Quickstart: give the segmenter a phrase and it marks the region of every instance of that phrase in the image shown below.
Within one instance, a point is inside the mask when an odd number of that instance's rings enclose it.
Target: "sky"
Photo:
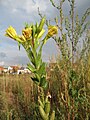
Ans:
[[[59,12],[51,5],[50,0],[0,0],[0,66],[17,65],[26,65],[29,61],[29,60],[24,49],[21,47],[20,51],[19,51],[17,42],[7,37],[5,37],[5,31],[10,25],[14,27],[19,35],[20,34],[21,34],[22,29],[23,29],[26,22],[29,23],[33,23],[38,22],[40,21],[40,17],[38,14],[38,7],[43,15],[46,15],[46,17],[49,21],[50,18],[53,22],[53,20],[57,15],[58,17]],[[52,56],[56,56],[58,53],[58,49],[55,43],[51,38],[46,44],[43,49],[43,52],[42,57],[44,61],[49,61]],[[90,7],[90,0],[76,0],[75,3],[75,7],[76,7],[79,14],[80,17],[83,13],[84,13],[86,9]],[[69,10],[69,6],[67,0],[66,1],[66,2],[64,5],[64,10],[65,14],[69,14],[66,12]],[[59,0],[54,0],[56,3],[57,5]]]

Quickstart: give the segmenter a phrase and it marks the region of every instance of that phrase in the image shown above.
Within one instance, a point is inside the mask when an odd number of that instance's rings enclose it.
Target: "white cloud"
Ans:
[[[1,41],[0,42],[0,52],[2,52],[6,53],[7,57],[3,58],[0,63],[3,64],[13,64],[13,62],[17,63],[22,61],[22,63],[25,63],[25,60],[27,60],[27,56],[24,50],[22,48],[19,52],[18,47],[18,46],[15,42],[11,42],[14,41],[9,39],[4,36],[5,32],[5,31],[9,25],[11,25],[16,28],[17,33],[21,32],[21,30],[25,22],[29,22],[27,23],[38,21],[40,17],[39,17],[37,9],[39,7],[41,12],[43,15],[45,14],[48,20],[49,19],[53,18],[52,19],[57,15],[59,15],[59,12],[51,5],[50,0],[0,0],[0,17],[1,15],[0,24],[0,40],[3,40]],[[45,46],[43,50],[43,59],[47,61],[48,61],[49,56],[53,54],[56,55],[56,47],[53,45],[52,40],[45,45]],[[86,5],[90,6],[89,1],[90,0],[76,0],[76,8],[77,6],[81,16],[81,12],[82,14],[84,9],[85,10],[87,8]],[[67,3],[67,1],[64,8],[66,14],[66,11],[67,13],[69,8]],[[53,0],[57,3],[58,3],[59,0]]]
[[[4,61],[0,61],[0,66],[6,65],[5,64],[5,62]]]
[[[18,12],[18,9],[14,8],[13,7],[12,13],[14,13]]]
[[[12,12],[16,12],[19,8],[19,10],[22,9],[26,11],[27,13],[36,12],[37,12],[37,8],[40,7],[41,9],[41,11],[46,11],[47,8],[49,3],[50,3],[49,0],[36,0],[34,3],[33,0],[4,0],[0,2],[3,3],[1,4],[9,9],[12,9],[11,13]]]

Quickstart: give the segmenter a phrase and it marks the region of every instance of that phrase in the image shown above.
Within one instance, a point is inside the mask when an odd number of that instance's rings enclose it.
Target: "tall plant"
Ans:
[[[57,68],[60,73],[60,84],[63,85],[63,89],[61,85],[60,88],[59,96],[60,104],[60,108],[63,104],[63,109],[64,107],[67,114],[64,118],[69,119],[67,120],[73,119],[71,120],[77,119],[83,115],[79,116],[78,111],[79,108],[77,107],[81,104],[84,104],[84,101],[86,101],[86,103],[84,107],[83,108],[85,111],[88,107],[88,99],[86,91],[86,87],[87,79],[85,79],[85,65],[83,59],[84,56],[87,60],[90,48],[90,43],[89,45],[90,40],[89,31],[90,23],[89,19],[87,22],[87,18],[90,14],[90,8],[88,8],[81,18],[80,20],[79,16],[77,12],[75,12],[75,0],[67,0],[67,2],[69,2],[70,8],[69,15],[67,16],[66,17],[63,10],[64,8],[63,6],[66,1],[66,0],[60,0],[58,5],[53,1],[55,0],[50,0],[51,3],[53,7],[54,7],[59,11],[59,15],[55,17],[55,19],[54,20],[57,25],[59,29],[59,34],[56,36],[52,37],[55,41],[60,51],[60,56],[62,56],[59,61],[61,63],[57,63],[55,67],[56,68]],[[86,111],[86,120],[88,120],[89,117]],[[46,22],[47,26],[51,23],[47,20]],[[78,49],[80,42],[82,45],[82,47]],[[42,15],[39,10],[39,14],[42,18]],[[82,36],[86,34],[86,38]],[[61,70],[64,75],[62,77]],[[82,84],[80,87],[79,83],[83,83]],[[81,49],[81,51],[79,54],[79,49]],[[78,60],[77,57],[75,56],[79,56]],[[81,95],[82,92],[80,91],[83,91],[83,94]],[[86,108],[86,109],[84,108],[85,106]],[[62,111],[61,109],[60,111]],[[87,58],[86,57],[87,55]]]
[[[84,43],[83,35],[84,34],[86,33],[87,29],[89,29],[90,25],[90,21],[88,20],[87,22],[87,18],[90,14],[90,8],[87,8],[87,9],[80,19],[78,13],[75,8],[75,0],[67,0],[67,2],[69,2],[70,9],[69,14],[70,15],[65,15],[64,12],[64,2],[65,4],[66,0],[61,0],[57,2],[59,2],[58,6],[54,1],[55,0],[50,0],[51,3],[53,7],[55,7],[59,12],[58,16],[55,16],[54,21],[57,25],[59,29],[59,34],[57,36],[51,37],[56,41],[56,45],[57,44],[59,49],[63,59],[64,57],[67,60],[72,59],[73,63],[75,59],[75,54],[77,53],[78,49],[78,44],[83,41]],[[87,47],[85,47],[83,43],[82,49],[83,53],[84,56],[83,46],[85,50],[89,48]],[[46,20],[46,25],[48,26],[50,24],[50,20]],[[40,11],[38,10],[40,17],[42,17],[42,15]],[[87,43],[85,41],[85,45],[86,43],[88,47],[89,45],[87,41]]]
[[[50,102],[48,98],[51,97],[50,94],[48,94],[45,96],[44,92],[45,88],[47,88],[48,83],[46,79],[46,66],[45,62],[42,61],[42,50],[43,46],[47,41],[50,38],[54,35],[57,34],[58,30],[57,26],[51,26],[51,24],[48,28],[48,32],[43,39],[41,39],[43,36],[45,32],[45,29],[43,28],[45,23],[45,17],[43,17],[38,25],[38,23],[34,24],[36,25],[32,24],[30,25],[26,24],[25,28],[22,31],[22,35],[17,35],[17,34],[14,28],[11,26],[6,30],[6,34],[5,35],[13,39],[18,42],[19,47],[19,49],[21,44],[24,48],[27,54],[30,61],[27,65],[27,68],[33,73],[33,77],[30,78],[34,81],[33,82],[37,84],[39,91],[38,99],[39,107],[39,111],[43,120],[54,120],[55,116],[55,111],[52,112],[50,116]]]

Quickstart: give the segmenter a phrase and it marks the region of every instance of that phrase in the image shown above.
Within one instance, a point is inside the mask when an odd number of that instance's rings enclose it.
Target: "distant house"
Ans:
[[[29,69],[25,68],[24,71],[24,73],[31,73],[31,71]]]
[[[26,68],[22,67],[21,68],[17,70],[17,74],[21,74],[30,73],[32,72]]]
[[[24,74],[24,67],[22,67],[17,70],[17,74]]]
[[[11,66],[5,67],[0,66],[0,74],[4,72],[4,73],[17,74],[25,74],[30,73],[32,72],[28,69],[24,67],[15,66]]]
[[[8,68],[8,72],[11,73],[13,72],[13,69],[10,65]]]
[[[0,75],[3,71],[4,69],[1,65],[0,68]]]
[[[17,73],[17,72],[19,68],[19,66],[9,66],[8,69],[9,73]]]
[[[4,67],[4,68],[3,72],[6,73],[8,72],[8,67]]]

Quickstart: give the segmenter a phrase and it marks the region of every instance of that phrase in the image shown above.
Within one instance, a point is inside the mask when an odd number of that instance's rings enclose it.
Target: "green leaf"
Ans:
[[[42,62],[41,54],[42,56],[42,45],[41,45],[37,55],[37,56],[36,60],[37,58],[36,62],[37,68],[38,70]]]
[[[18,45],[20,51],[20,43],[18,41]]]
[[[39,82],[40,80],[40,75],[35,71],[34,73],[36,78],[37,78]]]
[[[45,63],[43,62],[40,67],[38,71],[38,73],[41,75],[39,76],[46,75]]]
[[[35,59],[32,51],[31,48],[27,50],[27,53],[30,60],[33,65],[35,66]]]
[[[40,44],[40,43],[38,38],[36,38],[34,42],[34,46],[36,50],[39,46]]]
[[[33,81],[34,82],[38,85],[39,85],[39,80],[35,77],[31,77],[31,78]]]
[[[36,29],[35,25],[32,25],[32,39],[34,40]]]
[[[44,88],[47,88],[48,84],[47,80],[46,82],[46,77],[42,77],[40,80],[40,86]]]
[[[40,81],[40,77],[38,73],[37,74],[35,70],[34,72],[33,72],[35,77],[30,78],[35,82],[35,83],[39,85]]]
[[[28,65],[27,63],[27,67],[31,72],[35,72],[36,70],[30,63]]]
[[[36,34],[38,31],[38,27],[39,25],[37,21],[35,26],[36,28]]]

